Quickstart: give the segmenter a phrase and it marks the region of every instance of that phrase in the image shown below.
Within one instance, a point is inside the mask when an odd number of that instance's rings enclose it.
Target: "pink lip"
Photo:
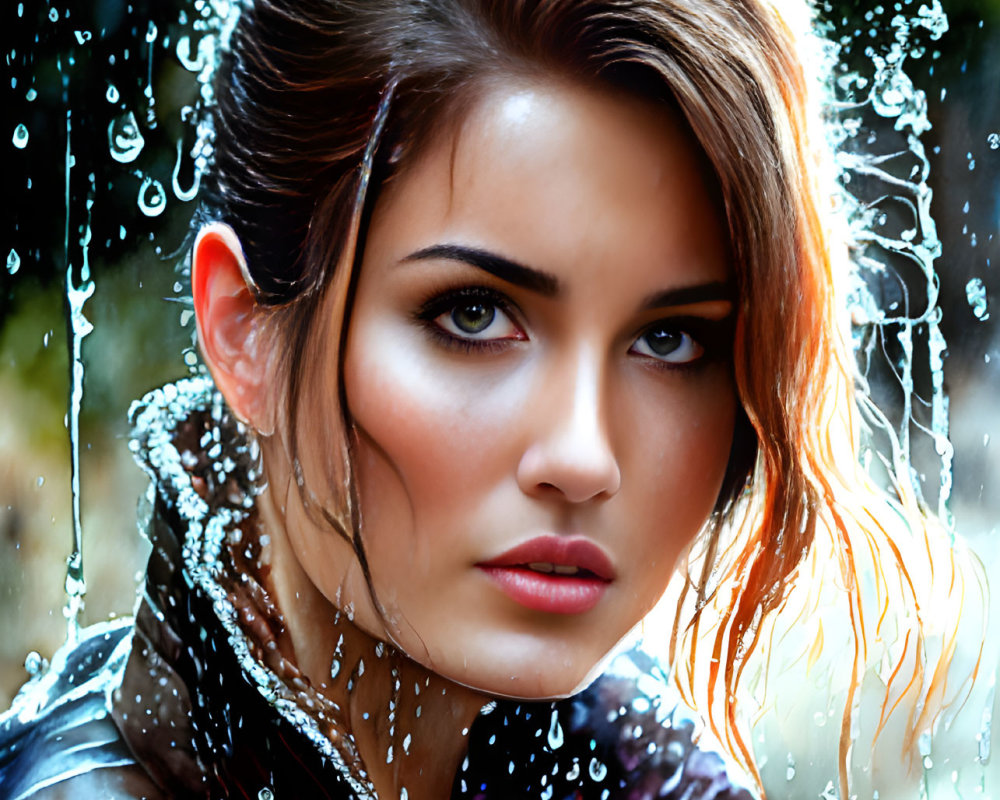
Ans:
[[[516,602],[532,610],[561,614],[579,614],[588,611],[598,603],[614,577],[614,569],[608,557],[599,547],[585,537],[548,535],[535,538],[513,548],[490,560],[476,565],[506,594]],[[544,562],[564,566],[573,566],[588,571],[584,574],[570,575],[537,572],[527,568],[528,563]]]

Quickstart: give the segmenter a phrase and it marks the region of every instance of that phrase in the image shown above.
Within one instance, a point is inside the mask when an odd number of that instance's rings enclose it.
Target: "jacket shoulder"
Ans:
[[[143,797],[154,798],[152,783],[141,780],[144,775],[110,716],[112,694],[119,685],[131,646],[132,622],[128,619],[97,624],[81,631],[78,641],[63,646],[53,657],[52,664],[22,687],[8,711],[0,715],[0,796],[11,799],[95,796],[121,798]]]

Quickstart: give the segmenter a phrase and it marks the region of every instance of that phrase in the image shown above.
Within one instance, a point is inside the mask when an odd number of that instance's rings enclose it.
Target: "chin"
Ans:
[[[606,648],[595,649],[592,643],[586,648],[563,643],[549,643],[534,637],[525,642],[523,636],[499,645],[495,639],[488,651],[477,653],[472,658],[468,652],[461,655],[461,669],[448,669],[446,664],[428,665],[443,677],[474,690],[494,697],[530,701],[538,701],[562,699],[583,691],[603,672],[606,663],[617,649],[614,642]]]

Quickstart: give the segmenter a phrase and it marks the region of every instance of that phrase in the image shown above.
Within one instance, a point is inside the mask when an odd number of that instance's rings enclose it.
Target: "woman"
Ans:
[[[14,797],[118,792],[120,796],[477,797],[744,797],[738,766],[754,767],[735,714],[741,676],[813,543],[818,529],[831,534],[854,622],[865,610],[853,548],[879,524],[878,500],[864,525],[853,521],[833,465],[836,443],[851,442],[851,382],[835,319],[830,254],[822,224],[805,80],[790,30],[772,8],[759,2],[340,2],[262,0],[244,10],[218,74],[214,169],[191,262],[200,347],[213,379],[168,386],[136,408],[136,451],[157,485],[149,527],[154,549],[134,630],[108,625],[59,657],[43,683],[47,702],[22,700],[5,720],[5,779]],[[673,650],[688,653],[692,693],[704,692],[729,763],[691,725],[638,651],[607,664],[616,646],[650,612],[685,559],[691,570],[674,624]],[[866,629],[857,625],[851,692],[860,685]],[[692,670],[708,647],[713,660],[707,673]],[[907,554],[885,547],[890,572]]]

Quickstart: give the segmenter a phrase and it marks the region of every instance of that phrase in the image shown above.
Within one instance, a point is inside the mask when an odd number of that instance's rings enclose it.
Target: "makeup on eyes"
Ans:
[[[511,342],[527,339],[517,320],[513,302],[502,293],[485,286],[473,285],[440,291],[418,305],[412,316],[417,323],[438,342],[449,348],[470,352],[496,352],[508,348]],[[449,331],[437,320],[450,312],[454,326],[461,329],[461,322],[455,318],[456,311],[479,309],[485,312],[484,332],[495,324],[498,314],[507,320],[507,327],[513,330],[513,335],[477,338],[476,334],[483,331]],[[469,316],[474,319],[476,313]]]
[[[512,342],[528,339],[519,320],[522,315],[516,304],[503,292],[484,285],[466,285],[437,291],[418,305],[411,316],[433,339],[449,348],[469,352],[498,352],[508,348]],[[704,303],[707,316],[692,314],[669,314],[644,326],[634,334],[629,352],[646,358],[667,369],[693,368],[728,357],[732,339],[733,317],[731,311],[721,318],[715,318],[720,306],[729,306],[726,301],[715,301],[710,304]],[[494,336],[478,336],[489,331],[492,326],[501,328]],[[668,338],[672,335],[678,339],[676,348],[663,349],[672,343]],[[677,354],[678,360],[671,360],[671,354]],[[442,317],[450,314],[450,318],[442,321]]]

